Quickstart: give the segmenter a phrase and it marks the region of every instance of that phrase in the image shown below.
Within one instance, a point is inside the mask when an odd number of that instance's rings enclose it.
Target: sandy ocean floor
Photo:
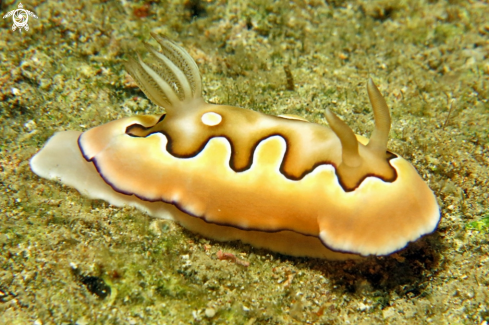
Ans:
[[[486,1],[402,1],[267,1],[263,0],[241,1],[27,1],[21,3],[39,17],[29,19],[29,31],[12,31],[12,17],[1,20],[0,51],[0,324],[361,324],[489,324],[489,19],[489,6]],[[32,174],[28,161],[56,130],[84,130],[128,115],[163,112],[148,100],[125,72],[123,63],[129,52],[143,48],[141,40],[154,44],[149,32],[156,32],[183,45],[196,60],[203,76],[204,97],[212,102],[236,105],[271,114],[297,114],[313,122],[325,124],[324,109],[331,108],[359,134],[369,136],[374,122],[366,91],[367,77],[373,77],[391,108],[393,123],[389,148],[412,162],[437,196],[443,218],[437,231],[389,257],[372,257],[360,262],[332,262],[307,258],[293,258],[235,242],[221,243],[195,235],[171,222],[157,221],[132,208],[116,208],[104,202],[85,199],[75,190]],[[220,249],[250,263],[248,267],[216,257]],[[1,16],[17,8],[18,1],[0,1]],[[285,77],[288,68],[294,80]]]

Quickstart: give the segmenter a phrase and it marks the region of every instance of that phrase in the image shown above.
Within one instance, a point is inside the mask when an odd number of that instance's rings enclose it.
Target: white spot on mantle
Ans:
[[[208,112],[204,114],[203,114],[201,118],[202,121],[205,125],[212,126],[218,125],[222,121],[222,117],[220,114],[213,112]]]

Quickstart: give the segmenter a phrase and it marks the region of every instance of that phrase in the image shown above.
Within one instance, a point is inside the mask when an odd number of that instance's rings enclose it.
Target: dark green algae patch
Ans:
[[[0,324],[289,324],[293,323],[350,324],[486,324],[489,320],[489,257],[487,215],[489,208],[489,137],[489,45],[488,4],[476,1],[300,1],[292,2],[270,1],[157,1],[115,2],[75,1],[26,1],[23,7],[36,13],[39,18],[29,20],[30,31],[11,31],[12,20],[1,20],[0,111],[0,243]],[[127,115],[161,113],[161,109],[149,102],[123,70],[123,61],[141,46],[141,39],[150,42],[151,30],[180,43],[195,57],[203,76],[204,96],[210,102],[231,104],[273,114],[296,114],[314,122],[325,124],[324,110],[327,106],[341,116],[357,133],[368,136],[374,126],[365,86],[368,76],[373,77],[391,108],[393,119],[389,148],[411,162],[434,191],[441,207],[442,219],[438,230],[395,254],[356,262],[336,262],[283,256],[236,242],[220,243],[197,236],[168,221],[155,220],[131,208],[117,209],[102,201],[88,200],[72,189],[37,177],[29,169],[28,160],[56,130],[83,130]],[[249,263],[249,267],[216,257],[220,250]],[[0,8],[3,14],[18,7],[18,2],[3,1]]]

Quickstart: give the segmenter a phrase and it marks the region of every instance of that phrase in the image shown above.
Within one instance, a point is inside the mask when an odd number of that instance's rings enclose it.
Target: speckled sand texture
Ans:
[[[489,320],[489,148],[489,5],[482,1],[338,1],[193,1],[25,1],[21,3],[40,18],[29,18],[29,31],[12,31],[12,18],[0,20],[0,296],[0,324],[7,324],[345,324],[487,324]],[[174,223],[155,220],[132,208],[114,208],[104,202],[87,200],[74,190],[37,177],[30,171],[28,160],[56,130],[84,130],[124,116],[162,111],[147,100],[124,70],[123,60],[142,47],[141,40],[151,41],[150,30],[180,43],[196,60],[203,76],[204,96],[208,101],[235,105],[273,114],[295,114],[324,125],[326,107],[336,112],[357,133],[368,137],[374,125],[365,85],[371,76],[385,96],[393,117],[389,149],[410,160],[437,195],[443,218],[437,231],[396,254],[357,262],[336,262],[283,256],[236,242],[220,243],[194,235]],[[19,2],[1,1],[1,16],[16,8]]]

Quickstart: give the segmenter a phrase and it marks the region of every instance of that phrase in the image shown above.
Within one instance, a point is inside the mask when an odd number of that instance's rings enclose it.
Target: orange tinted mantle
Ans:
[[[351,258],[356,255],[385,255],[398,250],[425,234],[434,231],[440,218],[439,208],[432,192],[410,163],[386,149],[391,121],[387,104],[373,82],[369,80],[367,88],[375,119],[375,129],[369,140],[355,135],[351,129],[328,109],[326,115],[330,128],[290,116],[272,116],[233,106],[207,104],[201,96],[201,78],[196,64],[187,52],[172,42],[154,35],[161,47],[160,52],[147,45],[154,61],[132,60],[127,64],[127,69],[148,97],[156,104],[165,108],[165,113],[157,116],[135,116],[113,121],[82,133],[57,133],[31,161],[31,169],[40,176],[60,179],[88,196],[105,199],[115,205],[133,205],[156,217],[172,218],[191,230],[219,240],[239,240],[286,254],[337,259]],[[72,161],[60,162],[60,156],[72,155]],[[91,174],[88,182],[76,174]],[[69,174],[64,164],[71,164]]]

